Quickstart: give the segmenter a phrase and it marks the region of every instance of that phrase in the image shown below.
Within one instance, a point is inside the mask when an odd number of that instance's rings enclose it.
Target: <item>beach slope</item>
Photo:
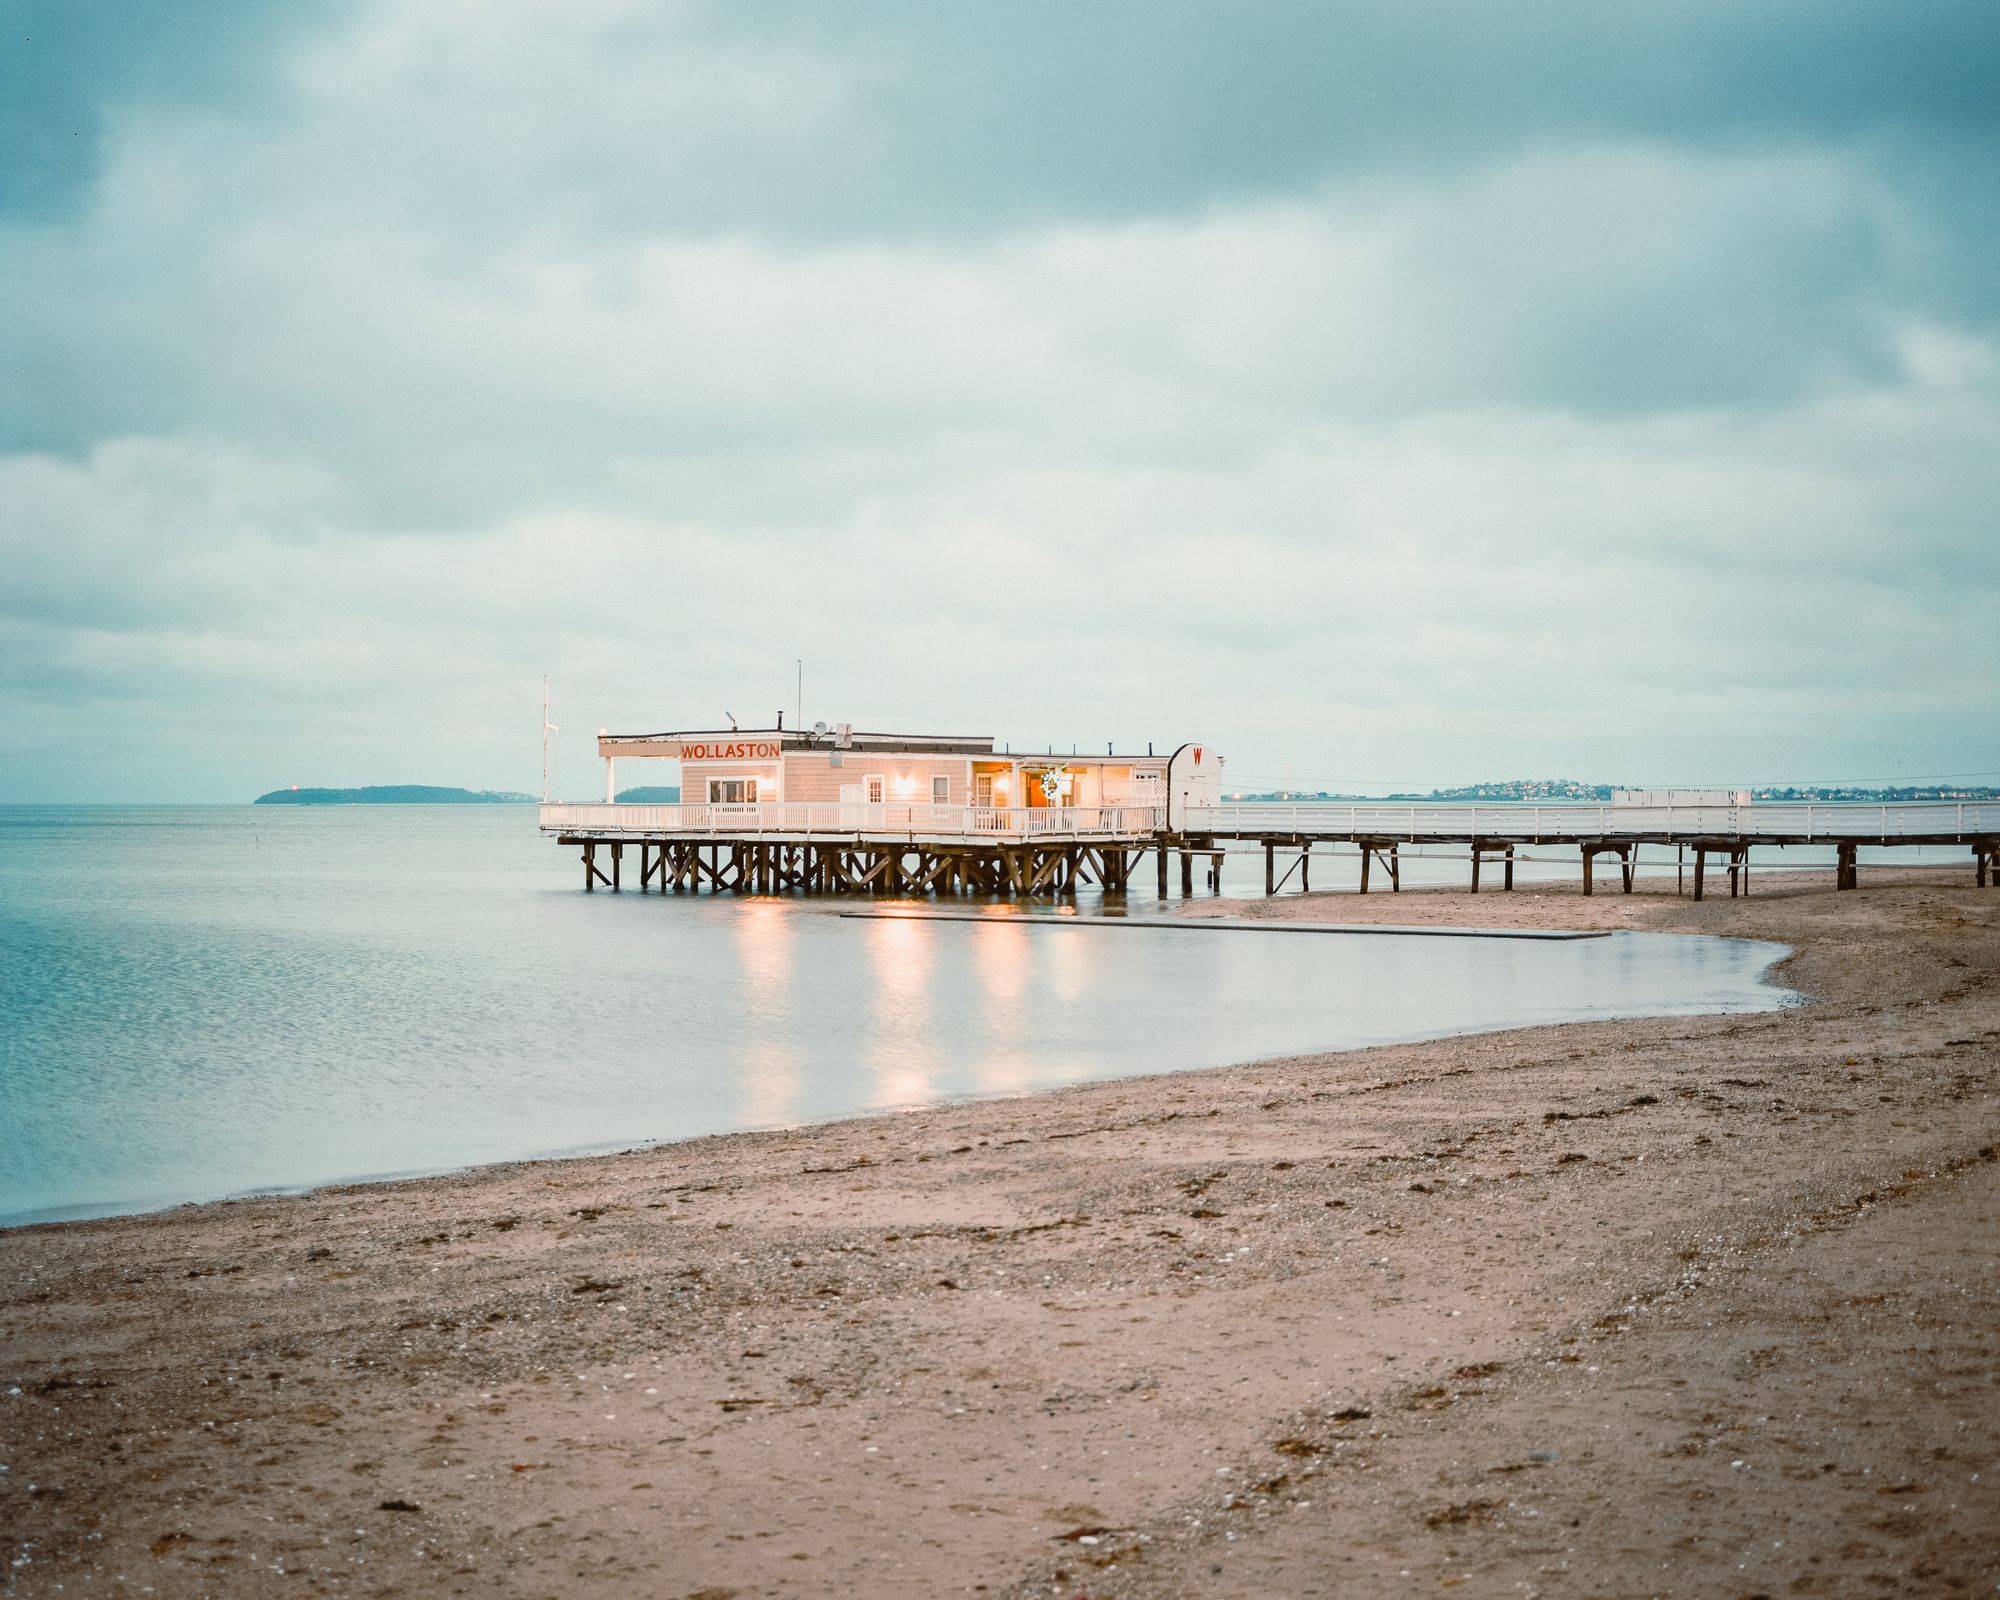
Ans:
[[[649,1151],[0,1233],[0,1524],[13,1592],[81,1594],[944,1595],[1802,1594],[1989,1593],[2000,1574],[2000,1165],[2000,893],[1913,871],[1833,895],[1829,876],[1759,877],[1753,899],[1432,893],[1213,904],[1240,915],[1723,932],[1787,942],[1797,953],[1776,975],[1811,1003],[1757,1016],[1584,1024],[1262,1063]]]

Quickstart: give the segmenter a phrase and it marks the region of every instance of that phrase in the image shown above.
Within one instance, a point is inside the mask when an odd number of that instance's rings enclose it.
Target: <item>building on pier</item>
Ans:
[[[1183,884],[1191,892],[1197,839],[1181,836],[1173,819],[1219,802],[1222,759],[1207,745],[1189,743],[1147,754],[1015,752],[985,736],[871,733],[820,724],[810,729],[694,729],[651,734],[599,733],[598,748],[606,768],[605,804],[544,803],[540,828],[582,851],[586,887],[620,887],[626,846],[637,846],[640,889],[801,890],[846,893],[969,893],[1020,896],[1069,893],[1086,881],[1120,893],[1149,848],[1164,896],[1170,850],[1180,854]],[[617,803],[619,763],[676,761],[681,775],[678,804]],[[1211,882],[1220,869],[1213,851],[1205,851]]]
[[[682,806],[839,806],[855,827],[866,827],[873,807],[968,808],[992,814],[1055,809],[1137,811],[1214,804],[1220,797],[1221,758],[1202,744],[1188,744],[1168,753],[1123,754],[1012,752],[986,736],[874,733],[820,724],[811,729],[703,729],[651,734],[599,733],[598,750],[605,763],[607,805],[616,799],[619,762],[669,759],[679,763]]]
[[[1600,857],[1616,858],[1622,890],[1632,893],[1642,846],[1670,846],[1692,863],[1695,898],[1702,898],[1709,859],[1726,862],[1731,895],[1748,892],[1751,847],[1831,846],[1839,889],[1856,888],[1862,847],[1969,845],[1979,885],[2000,881],[2000,802],[1754,803],[1741,790],[1621,792],[1609,803],[1221,803],[1222,759],[1204,744],[1184,743],[1167,754],[1013,752],[988,737],[864,733],[847,726],[599,735],[606,772],[606,804],[544,803],[540,829],[581,852],[586,887],[620,887],[626,848],[638,850],[638,888],[1030,896],[1072,893],[1081,882],[1122,894],[1149,853],[1162,899],[1177,856],[1182,894],[1194,893],[1196,861],[1205,861],[1209,886],[1218,888],[1226,843],[1263,847],[1266,893],[1309,885],[1314,848],[1356,852],[1363,894],[1375,869],[1399,890],[1402,845],[1463,845],[1475,893],[1487,867],[1511,890],[1518,847],[1576,849],[1587,895]],[[668,759],[680,764],[680,804],[616,804],[618,762]]]

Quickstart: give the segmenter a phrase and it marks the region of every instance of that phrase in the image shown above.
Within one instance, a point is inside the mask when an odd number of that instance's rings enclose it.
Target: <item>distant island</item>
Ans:
[[[617,792],[616,799],[617,803],[650,804],[680,804],[681,790],[678,785],[660,785],[656,786],[638,786]]]
[[[532,804],[535,798],[529,794],[507,791],[475,791],[462,788],[418,785],[388,785],[341,789],[292,787],[269,792],[259,796],[253,803],[258,805],[447,804]]]
[[[1435,802],[1524,803],[1610,802],[1616,789],[1636,786],[1589,783],[1568,779],[1525,779],[1489,782],[1417,792],[1376,795],[1298,791],[1272,791],[1234,794],[1230,799],[1249,802]],[[1955,785],[1873,787],[1870,786],[1750,786],[1753,802],[1877,803],[1933,801],[1983,801],[2000,799],[2000,788]]]

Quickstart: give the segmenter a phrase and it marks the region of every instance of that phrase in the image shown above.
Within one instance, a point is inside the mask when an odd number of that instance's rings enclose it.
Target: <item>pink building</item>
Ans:
[[[812,729],[700,729],[651,734],[599,734],[598,749],[606,764],[606,801],[614,802],[620,781],[642,784],[631,763],[669,760],[677,764],[682,807],[779,807],[813,830],[819,820],[793,808],[840,808],[833,827],[906,826],[906,818],[921,831],[1009,831],[1014,814],[1050,810],[1098,813],[1108,832],[1150,832],[1166,825],[1167,808],[1214,803],[1220,796],[1221,759],[1205,746],[1190,743],[1168,753],[1094,754],[997,750],[992,737],[864,732],[821,724]],[[1034,828],[1035,818],[1021,817],[1023,828]]]

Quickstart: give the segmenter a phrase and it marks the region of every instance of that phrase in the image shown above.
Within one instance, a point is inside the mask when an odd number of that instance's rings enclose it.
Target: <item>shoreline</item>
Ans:
[[[24,1229],[166,1215],[178,1211],[278,1199],[301,1199],[342,1190],[473,1176],[484,1171],[605,1158],[757,1134],[798,1134],[928,1110],[1055,1093],[1096,1083],[1140,1082],[1298,1058],[1297,1051],[1111,1078],[1097,1078],[1039,1088],[987,1091],[850,1112],[820,1120],[628,1140],[610,1138],[454,1164],[353,1172],[177,1198],[92,1201],[0,1216],[0,1235]],[[1620,931],[1646,931],[1618,926],[1571,929],[1550,926],[1547,918],[1532,913],[1523,925],[1403,924],[1379,916],[1379,907],[1338,890],[1304,897],[1286,896],[1272,900],[1220,897],[1175,904],[1168,911],[1130,919],[1122,911],[1054,914],[1017,910],[1011,904],[974,911],[898,906],[857,910],[805,904],[795,910],[852,919],[986,923],[999,920],[1072,928],[1278,932],[1500,940],[1546,943],[1604,939]],[[1636,1011],[1622,1018],[1584,1012],[1557,1021],[1462,1028],[1305,1052],[1311,1055],[1333,1055],[1397,1044],[1421,1044],[1531,1027],[1702,1014],[1756,1014],[1731,1008],[1716,1012]],[[1300,917],[1292,907],[1329,901],[1359,904],[1363,916],[1376,909],[1376,921],[1327,922]],[[1758,973],[1757,988],[1781,991],[1770,1009],[1804,1001],[1771,976],[1788,957],[1779,954]],[[1435,896],[1444,891],[1413,888],[1411,896]]]
[[[1566,893],[1559,887],[1197,902],[1185,915],[1548,923],[1745,934],[1793,946],[1764,976],[1811,997],[1781,1011],[1563,1024],[1120,1080],[816,1125],[0,1232],[0,1392],[0,1526],[29,1551],[21,1592],[250,1593],[275,1561],[314,1593],[372,1593],[389,1584],[490,1593],[1170,1595],[1408,1592],[1412,1580],[1581,1592],[1638,1585],[1675,1592],[1840,1592],[1872,1570],[1998,1577],[1994,1376],[1995,1065],[2000,1065],[2000,894],[1919,868],[1841,895],[1766,873],[1748,901]],[[1745,1521],[1785,1529],[1782,1550],[1724,1533]]]

